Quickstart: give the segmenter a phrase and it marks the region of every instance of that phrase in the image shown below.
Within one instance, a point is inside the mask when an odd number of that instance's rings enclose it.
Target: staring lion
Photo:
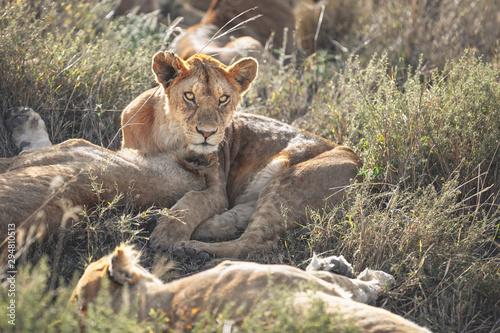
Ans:
[[[128,246],[120,246],[115,249],[113,253],[89,265],[77,285],[72,297],[72,301],[78,301],[81,311],[85,314],[89,305],[96,297],[100,291],[102,280],[108,278],[112,309],[117,311],[125,304],[137,304],[130,314],[136,314],[139,321],[146,320],[153,309],[156,313],[164,313],[172,329],[181,328],[183,324],[193,324],[207,312],[214,316],[224,313],[225,317],[239,323],[251,313],[260,314],[266,311],[266,300],[277,295],[272,291],[280,287],[285,287],[289,298],[281,300],[283,304],[292,304],[295,311],[290,316],[300,316],[318,300],[324,302],[324,311],[334,318],[339,318],[339,324],[350,323],[362,332],[429,332],[428,330],[388,311],[361,303],[367,290],[372,299],[376,299],[384,282],[376,279],[368,280],[353,279],[327,272],[331,277],[328,282],[294,267],[282,265],[267,265],[245,262],[225,261],[211,269],[165,284],[148,272],[138,264],[139,254]]]
[[[177,254],[205,258],[209,255],[220,257],[243,258],[253,251],[271,251],[285,231],[298,227],[309,208],[318,209],[340,205],[345,201],[344,190],[356,177],[357,169],[362,165],[359,157],[349,148],[337,145],[316,135],[267,117],[235,112],[238,103],[257,73],[257,62],[251,58],[244,58],[231,67],[233,71],[228,74],[226,66],[210,56],[196,55],[185,61],[173,53],[159,52],[153,58],[153,70],[160,88],[154,88],[140,95],[122,112],[123,139],[122,148],[136,149],[148,155],[168,151],[176,151],[186,160],[206,159],[207,155],[216,154],[219,162],[216,181],[207,183],[208,188],[203,191],[190,191],[173,206],[173,210],[182,211],[184,216],[179,219],[160,219],[150,238],[151,245],[158,250],[172,248]],[[215,240],[234,239],[226,242],[206,243],[195,240]]]
[[[7,231],[9,225],[14,225],[20,238],[32,234],[41,235],[79,219],[79,214],[85,206],[91,208],[100,202],[110,201],[121,192],[140,208],[156,204],[183,213],[177,218],[161,217],[151,236],[150,245],[157,250],[170,249],[180,255],[206,259],[210,256],[243,258],[253,251],[270,252],[285,232],[300,226],[308,209],[319,209],[340,205],[345,201],[344,189],[352,182],[362,162],[352,150],[295,127],[266,117],[236,112],[237,105],[257,74],[257,62],[252,58],[244,58],[229,67],[208,56],[196,55],[185,61],[170,52],[159,52],[153,58],[152,69],[160,86],[144,92],[126,107],[122,115],[122,149],[116,153],[81,140],[70,140],[61,144],[0,160],[0,231]],[[31,128],[40,124],[30,111],[27,116],[18,111],[11,119],[14,135],[40,132]],[[33,145],[23,136],[19,148],[27,149]],[[232,238],[225,242],[207,243],[196,240],[219,241]]]
[[[11,130],[14,143],[20,151],[20,156],[0,159],[0,233],[4,238],[0,239],[0,254],[5,254],[8,240],[7,235],[14,231],[18,248],[41,239],[60,227],[68,226],[81,219],[80,214],[86,207],[91,210],[99,203],[112,202],[117,195],[122,195],[121,203],[127,200],[141,209],[155,205],[166,208],[170,207],[189,191],[201,191],[208,184],[220,181],[210,176],[213,169],[213,174],[218,177],[217,161],[211,153],[196,156],[195,165],[180,158],[191,159],[181,148],[171,149],[169,145],[177,140],[175,135],[170,135],[165,128],[149,136],[160,144],[162,148],[153,153],[150,149],[139,147],[125,147],[119,151],[115,152],[79,139],[73,139],[53,146],[48,137],[43,119],[31,109],[22,107],[10,111],[6,120],[7,127]],[[255,76],[256,64],[249,73],[246,64],[256,62],[252,59],[245,59],[230,67],[224,66],[220,68],[221,72],[218,83],[224,83],[233,101],[238,100]],[[226,106],[229,116],[234,113],[238,103],[231,102]]]

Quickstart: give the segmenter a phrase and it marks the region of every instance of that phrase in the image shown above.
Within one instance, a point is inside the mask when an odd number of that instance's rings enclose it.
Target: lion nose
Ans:
[[[202,135],[205,139],[207,139],[211,136],[217,132],[217,128],[215,131],[204,131],[197,128],[199,127],[196,127],[196,131]]]

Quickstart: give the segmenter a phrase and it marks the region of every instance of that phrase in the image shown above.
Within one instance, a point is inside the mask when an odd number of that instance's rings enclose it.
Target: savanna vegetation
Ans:
[[[262,63],[257,80],[245,97],[240,109],[277,118],[354,148],[364,161],[362,182],[349,188],[354,203],[331,210],[307,212],[308,224],[282,240],[278,249],[269,254],[254,253],[248,260],[264,263],[282,263],[304,268],[312,253],[343,254],[358,271],[368,267],[392,273],[396,279],[396,287],[381,297],[380,306],[438,332],[500,332],[500,44],[500,2],[487,0],[398,1],[394,0],[325,0],[324,7],[302,8],[297,41],[301,46],[298,52]],[[43,116],[53,143],[79,137],[115,150],[120,144],[119,112],[139,93],[155,85],[150,67],[151,56],[159,50],[166,50],[176,30],[175,25],[158,24],[157,13],[137,14],[107,19],[112,3],[98,0],[35,1],[0,1],[0,110],[29,105]],[[7,332],[77,331],[79,323],[75,308],[66,304],[76,280],[88,263],[108,253],[121,242],[135,243],[144,253],[143,265],[160,270],[168,259],[152,252],[147,245],[147,237],[158,216],[169,212],[158,207],[139,212],[131,205],[121,206],[105,201],[97,209],[85,211],[78,225],[58,232],[28,253],[19,248],[16,283],[16,326],[10,325],[4,309],[0,311],[0,330]],[[89,311],[87,332],[157,331],[167,319],[154,312],[150,323],[139,324],[125,313],[113,314],[102,296]],[[333,319],[322,316],[320,303],[305,321],[299,323],[279,301],[274,313],[265,313],[276,318],[274,327],[261,326],[263,314],[253,315],[239,331],[328,331]],[[17,154],[4,124],[0,120],[0,158]],[[204,318],[193,331],[223,331],[224,318]],[[166,279],[198,270],[198,263],[180,262],[162,278]],[[7,275],[0,291],[0,309],[9,305]]]

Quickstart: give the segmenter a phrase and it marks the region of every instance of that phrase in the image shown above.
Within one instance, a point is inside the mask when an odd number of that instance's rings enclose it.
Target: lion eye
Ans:
[[[193,93],[191,92],[185,92],[184,95],[187,100],[193,102],[195,99],[195,97]]]
[[[227,95],[222,95],[219,99],[219,104],[221,105],[227,103],[229,99],[229,96]]]

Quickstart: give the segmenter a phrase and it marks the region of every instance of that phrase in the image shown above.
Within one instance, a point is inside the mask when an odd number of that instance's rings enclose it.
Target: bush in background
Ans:
[[[104,19],[105,14],[110,11],[111,4],[107,2],[77,0],[64,3],[44,1],[37,4],[38,12],[25,1],[15,2],[6,6],[0,19],[0,74],[0,107],[5,110],[22,105],[29,106],[41,114],[46,121],[51,139],[57,143],[70,138],[82,138],[114,148],[119,147],[119,140],[111,141],[119,131],[119,119],[122,108],[141,92],[151,87],[154,82],[150,68],[150,60],[153,54],[163,47],[167,40],[166,27],[160,26],[157,30],[153,14],[119,19],[112,21]],[[0,149],[2,157],[11,156],[12,147],[7,145],[8,140],[4,135]]]
[[[254,254],[247,259],[264,263],[283,263],[304,268],[313,252],[344,255],[359,272],[366,267],[388,271],[396,276],[396,288],[381,298],[379,305],[439,332],[490,332],[499,329],[500,269],[499,209],[500,131],[500,83],[498,55],[497,3],[488,1],[452,2],[447,0],[414,2],[378,1],[327,1],[320,33],[308,49],[317,51],[309,56],[293,54],[288,64],[269,62],[261,65],[258,78],[242,102],[242,110],[266,115],[288,122],[354,148],[364,160],[363,182],[352,186],[353,203],[330,210],[308,211],[308,225],[284,238],[275,252],[270,254]],[[50,136],[56,143],[76,136],[113,149],[119,146],[119,114],[129,101],[154,84],[150,66],[151,55],[167,46],[172,28],[156,24],[156,14],[131,15],[110,20],[104,19],[111,7],[109,2],[76,0],[62,4],[51,1],[40,2],[35,9],[25,0],[4,5],[0,17],[0,100],[2,111],[22,105],[34,107],[47,123]],[[48,242],[21,258],[18,297],[29,306],[18,313],[27,319],[15,327],[17,331],[29,332],[34,321],[49,331],[59,329],[71,331],[78,323],[66,304],[75,279],[88,263],[106,254],[123,241],[133,243],[144,250],[144,265],[151,267],[164,260],[147,248],[147,237],[158,216],[169,211],[154,209],[139,213],[132,207],[119,207],[113,202],[84,213],[82,222],[70,229],[58,231]],[[133,319],[109,313],[104,297],[96,304],[89,330],[140,330]],[[0,122],[0,157],[8,157],[16,154],[4,125]],[[199,268],[191,263],[178,263],[182,273],[195,271]],[[160,315],[144,327],[156,329],[162,324]],[[301,31],[315,33],[317,24],[311,23]],[[201,331],[214,321],[206,320],[194,328]],[[7,301],[3,288],[0,292],[0,307]],[[246,326],[257,332],[254,321]],[[44,253],[51,255],[48,261],[41,259]],[[308,23],[305,15],[301,25]],[[319,18],[318,11],[311,18]]]
[[[324,2],[325,8],[323,16],[320,8],[311,9],[306,6],[301,11],[302,19],[299,25],[299,35],[303,48],[310,52],[325,49],[337,54],[340,58],[347,59],[353,55],[358,55],[366,61],[375,53],[381,54],[388,53],[388,60],[392,65],[403,59],[405,67],[410,64],[415,69],[420,62],[423,70],[427,71],[437,68],[443,68],[447,60],[460,58],[465,49],[471,49],[484,56],[488,60],[498,58],[500,31],[500,5],[499,1],[481,0],[474,1],[462,0],[432,0],[410,1],[384,0],[329,0]],[[319,34],[315,34],[319,23],[321,28]]]

